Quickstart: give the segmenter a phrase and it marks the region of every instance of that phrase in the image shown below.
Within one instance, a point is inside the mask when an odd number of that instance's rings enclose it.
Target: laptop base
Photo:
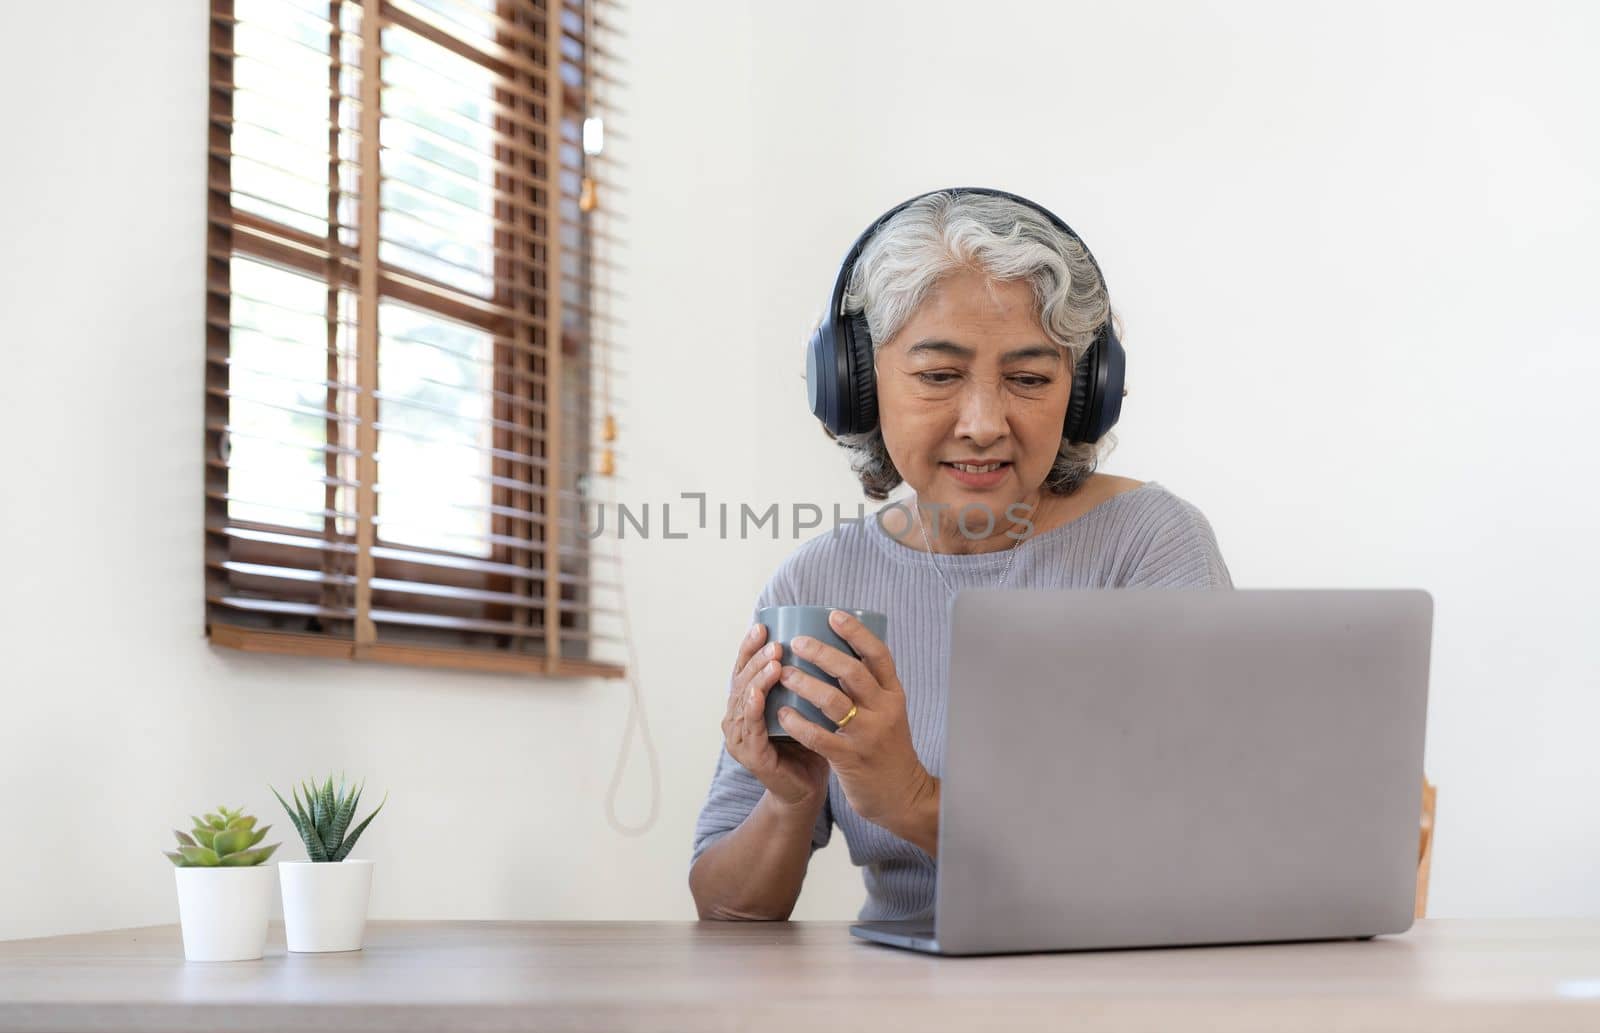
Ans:
[[[858,922],[850,926],[850,932],[856,938],[880,944],[924,953],[951,956],[938,944],[934,923],[925,919]],[[1203,941],[1191,943],[1169,943],[1146,946],[1137,945],[1060,947],[1038,947],[1012,951],[984,951],[976,953],[983,955],[1150,950],[1179,950],[1209,947],[1246,946],[1326,942],[1342,940],[1371,941],[1377,934],[1301,938],[1285,940]]]
[[[932,921],[923,919],[875,921],[862,922],[851,925],[850,933],[857,938],[896,947],[928,953],[941,953],[935,934],[935,927]]]

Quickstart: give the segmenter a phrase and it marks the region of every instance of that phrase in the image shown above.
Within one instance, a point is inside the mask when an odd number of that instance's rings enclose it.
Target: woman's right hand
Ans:
[[[831,764],[824,757],[793,741],[772,742],[767,733],[764,712],[768,692],[777,683],[781,668],[779,646],[766,644],[767,630],[757,623],[741,642],[732,676],[727,712],[722,724],[728,753],[754,775],[781,804],[796,809],[819,805],[826,793]]]

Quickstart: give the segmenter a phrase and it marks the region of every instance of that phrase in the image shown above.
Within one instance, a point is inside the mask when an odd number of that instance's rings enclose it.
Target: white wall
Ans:
[[[629,21],[630,343],[624,500],[660,503],[692,490],[728,502],[857,501],[848,472],[804,411],[800,344],[849,239],[882,208],[920,190],[957,183],[999,184],[1053,205],[1095,248],[1126,324],[1131,389],[1110,471],[1163,482],[1207,511],[1239,586],[1422,585],[1437,602],[1428,770],[1441,787],[1432,912],[1441,915],[1597,913],[1600,662],[1594,637],[1600,507],[1591,396],[1600,366],[1595,250],[1600,150],[1592,116],[1600,19],[1591,5],[1382,5],[998,4],[635,4]],[[625,542],[646,705],[662,767],[664,805],[648,836],[617,836],[601,811],[626,711],[625,687],[260,657],[212,650],[201,637],[201,353],[205,11],[170,0],[165,11],[111,3],[19,8],[0,44],[2,249],[0,253],[0,436],[5,444],[0,768],[0,938],[174,920],[166,831],[196,807],[239,802],[271,815],[265,784],[331,765],[365,773],[392,798],[363,845],[382,862],[373,908],[379,917],[688,918],[686,851],[716,748],[726,669],[757,589],[793,540]],[[816,858],[797,917],[852,918],[863,892],[840,839]],[[636,822],[648,808],[647,771],[635,741],[619,810]],[[70,75],[31,40],[71,38],[81,55]],[[94,577],[108,587],[85,599],[72,586]]]

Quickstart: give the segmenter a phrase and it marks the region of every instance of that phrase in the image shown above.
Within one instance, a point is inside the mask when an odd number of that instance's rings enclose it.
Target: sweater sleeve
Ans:
[[[690,869],[708,847],[737,828],[754,809],[766,790],[763,784],[729,753],[724,742],[718,747],[718,755],[708,794],[696,822],[690,862]],[[785,563],[778,568],[761,592],[751,614],[750,624],[755,623],[755,613],[766,606],[791,604],[796,602]],[[828,844],[832,833],[831,801],[825,801],[812,834],[812,853]],[[732,689],[729,681],[725,679],[721,686],[724,696]]]
[[[1212,527],[1200,510],[1189,502],[1176,496],[1169,496],[1171,503],[1151,522],[1149,537],[1145,549],[1128,578],[1127,587],[1184,588],[1233,588],[1231,575],[1221,553]]]

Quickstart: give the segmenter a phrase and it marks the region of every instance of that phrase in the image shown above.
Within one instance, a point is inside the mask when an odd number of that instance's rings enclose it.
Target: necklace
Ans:
[[[920,515],[920,502],[915,506],[918,525],[924,539],[930,564],[946,588],[949,595],[954,596],[956,591],[945,577],[937,561],[931,546],[931,541]],[[1008,576],[1015,557],[1016,551],[1026,536],[1016,539],[1013,545],[1008,551],[1008,557],[1001,578],[993,587],[998,588],[1003,586]]]

